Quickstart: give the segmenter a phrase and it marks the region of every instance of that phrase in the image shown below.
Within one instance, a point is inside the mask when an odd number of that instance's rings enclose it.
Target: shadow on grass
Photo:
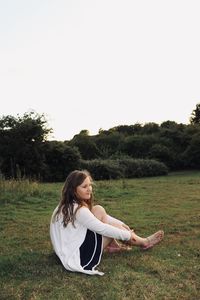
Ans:
[[[14,255],[11,257],[5,256],[0,258],[0,277],[4,279],[22,279],[22,280],[35,278],[40,279],[50,277],[55,274],[60,274],[66,272],[60,261],[58,257],[53,253],[44,254],[37,252],[22,252],[24,253]]]

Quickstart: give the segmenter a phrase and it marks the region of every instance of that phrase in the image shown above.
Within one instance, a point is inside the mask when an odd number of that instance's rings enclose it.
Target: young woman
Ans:
[[[103,275],[103,273],[95,269],[100,262],[103,250],[110,252],[115,252],[123,250],[124,246],[120,246],[116,240],[124,241],[126,245],[133,246],[138,246],[145,250],[151,248],[163,239],[164,232],[161,230],[146,238],[139,237],[130,229],[128,225],[117,219],[108,215],[103,207],[99,205],[93,205],[92,179],[88,171],[83,171],[75,170],[68,175],[63,188],[60,202],[54,211],[51,219],[50,228],[50,235],[52,244],[55,252],[60,259],[64,267],[68,270],[76,272],[80,272],[92,275],[96,274]]]

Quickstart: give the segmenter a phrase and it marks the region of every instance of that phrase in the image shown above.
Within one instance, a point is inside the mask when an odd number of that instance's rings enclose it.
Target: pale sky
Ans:
[[[54,132],[53,138],[57,140],[68,140],[85,128],[89,130],[90,134],[97,134],[100,128],[106,130],[115,126],[150,122],[161,123],[168,120],[188,124],[192,111],[200,101],[200,0],[189,0],[0,0],[0,118],[4,115],[22,115],[26,112],[33,110],[40,114],[45,114]]]

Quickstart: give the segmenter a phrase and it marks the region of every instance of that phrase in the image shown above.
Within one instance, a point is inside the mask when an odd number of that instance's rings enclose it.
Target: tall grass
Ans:
[[[12,202],[15,198],[16,202],[19,199],[24,199],[25,197],[32,196],[40,196],[41,194],[41,190],[39,186],[38,182],[29,180],[30,179],[15,179],[5,180],[5,178],[1,177],[0,178],[0,201],[6,202]]]

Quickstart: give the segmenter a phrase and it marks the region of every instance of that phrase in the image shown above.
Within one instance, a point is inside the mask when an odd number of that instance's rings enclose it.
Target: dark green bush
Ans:
[[[168,170],[165,164],[152,159],[141,159],[123,158],[118,160],[119,166],[123,168],[123,173],[125,178],[143,177],[156,176],[163,175],[167,175],[168,171]]]
[[[76,147],[69,146],[64,143],[55,141],[49,141],[51,142],[46,142],[45,147],[44,155],[45,159],[45,164],[44,169],[42,175],[41,173],[43,181],[56,182],[65,180],[66,177],[68,173],[74,170],[79,168],[79,161],[81,157],[79,152]]]
[[[158,161],[162,162],[171,169],[172,169],[175,164],[175,155],[174,151],[173,151],[166,146],[161,144],[154,144],[151,148],[149,152],[149,157],[150,159],[154,159]]]
[[[166,165],[162,163],[155,160],[147,159],[120,158],[115,160],[114,159],[104,160],[97,159],[93,160],[81,160],[81,169],[87,169],[95,180],[111,179],[124,178],[132,178],[147,177],[152,176],[167,175],[168,171]]]
[[[92,176],[95,180],[112,179],[122,178],[123,176],[123,171],[116,160],[107,160],[95,159],[93,160],[82,160],[81,163],[81,167],[82,169],[86,169],[90,172]]]

